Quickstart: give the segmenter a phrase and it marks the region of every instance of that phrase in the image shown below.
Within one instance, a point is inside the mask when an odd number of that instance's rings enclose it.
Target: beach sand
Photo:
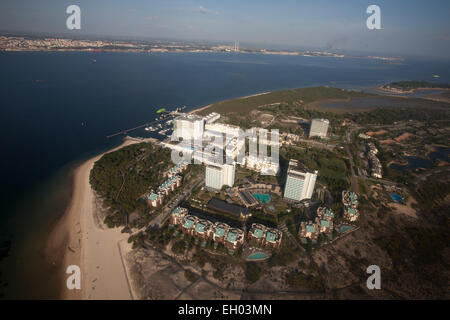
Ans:
[[[89,174],[95,162],[100,159],[103,153],[85,162],[74,171],[73,192],[69,207],[49,236],[47,244],[46,253],[54,261],[61,261],[61,299],[133,299],[122,257],[131,249],[131,245],[127,243],[128,233],[121,233],[122,228],[105,229],[95,220],[95,195],[89,183]],[[81,270],[81,290],[67,290],[66,281],[69,275],[64,272],[69,265],[78,265]],[[107,152],[113,151],[137,142],[128,140],[118,147]]]

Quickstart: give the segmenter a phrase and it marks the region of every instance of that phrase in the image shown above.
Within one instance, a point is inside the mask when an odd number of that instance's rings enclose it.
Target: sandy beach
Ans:
[[[46,252],[55,261],[61,261],[61,299],[133,299],[122,258],[132,247],[127,243],[128,233],[121,233],[121,228],[108,229],[103,227],[95,218],[96,207],[94,194],[89,183],[89,174],[95,162],[100,159],[103,153],[85,162],[73,172],[73,193],[69,207],[52,232],[49,236]],[[69,275],[64,272],[69,265],[78,265],[81,270],[81,290],[68,290],[66,286],[66,280]],[[107,152],[113,151],[137,142],[128,140],[118,147]]]

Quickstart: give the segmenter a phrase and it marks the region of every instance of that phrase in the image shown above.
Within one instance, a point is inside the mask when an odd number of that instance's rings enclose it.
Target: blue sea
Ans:
[[[387,82],[405,80],[420,80],[450,82],[450,61],[429,60],[422,58],[409,58],[403,62],[394,64],[381,61],[356,58],[341,59],[337,58],[279,56],[254,54],[184,53],[145,54],[140,53],[0,52],[0,132],[2,139],[2,154],[0,158],[1,184],[0,241],[11,240],[9,256],[0,262],[0,295],[9,298],[57,298],[59,294],[55,265],[46,261],[43,252],[46,237],[67,206],[71,192],[71,172],[80,162],[121,142],[121,135],[107,140],[106,135],[154,120],[156,110],[162,107],[169,109],[184,106],[189,110],[222,100],[280,89],[325,85],[351,89],[367,90]],[[435,74],[440,74],[440,79],[431,78]]]

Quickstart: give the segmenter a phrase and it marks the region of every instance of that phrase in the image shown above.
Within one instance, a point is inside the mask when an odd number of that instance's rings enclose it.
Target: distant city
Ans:
[[[236,40],[234,44],[207,44],[167,41],[136,41],[114,40],[99,40],[77,39],[50,37],[5,36],[0,36],[0,51],[76,51],[99,52],[158,52],[162,53],[169,52],[190,52],[194,53],[219,52],[257,53],[262,54],[319,57],[327,57],[340,58],[353,57],[389,61],[403,61],[402,57],[373,56],[371,55],[365,56],[356,56],[325,51],[317,51],[273,50],[262,48],[258,49],[242,48]]]

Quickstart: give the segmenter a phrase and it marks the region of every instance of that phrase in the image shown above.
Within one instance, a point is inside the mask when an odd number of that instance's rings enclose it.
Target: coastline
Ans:
[[[216,104],[231,100],[233,100],[233,98],[231,99],[229,99],[212,103],[208,105],[197,108],[194,109],[187,112],[189,114],[194,114],[198,112],[202,111]],[[274,92],[272,91],[268,91],[266,92],[258,93],[250,95],[237,98],[234,99],[243,99],[258,96],[268,94]]]
[[[139,142],[131,140],[126,140],[120,145],[96,156],[86,161],[76,168],[73,173],[73,188],[70,203],[64,214],[49,235],[46,246],[46,255],[58,268],[61,281],[61,299],[73,300],[86,299],[133,299],[122,260],[122,255],[126,255],[131,246],[123,240],[128,238],[128,233],[121,233],[122,228],[104,229],[96,222],[95,215],[96,209],[95,196],[89,182],[89,176],[95,162],[105,154]],[[68,290],[66,286],[66,280],[69,275],[65,272],[68,265],[78,265],[81,270],[81,290]],[[120,245],[121,240],[125,243]]]

